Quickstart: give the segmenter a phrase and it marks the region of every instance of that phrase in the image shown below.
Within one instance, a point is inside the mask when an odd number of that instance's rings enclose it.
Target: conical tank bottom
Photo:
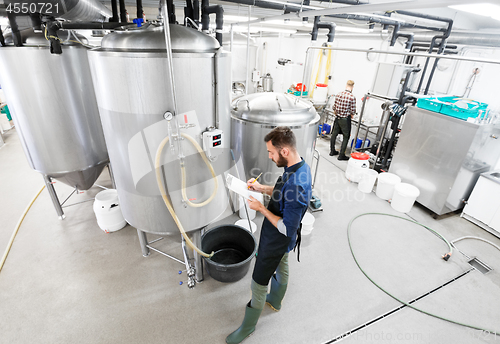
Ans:
[[[62,174],[52,174],[48,176],[54,178],[63,183],[79,190],[87,190],[92,187],[104,168],[108,163],[108,161],[105,161],[87,169],[78,171],[61,173]]]

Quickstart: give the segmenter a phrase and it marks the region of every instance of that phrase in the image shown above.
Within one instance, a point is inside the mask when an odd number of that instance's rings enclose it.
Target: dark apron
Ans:
[[[291,238],[279,232],[277,228],[266,218],[264,218],[261,231],[257,256],[255,265],[252,277],[255,282],[261,285],[267,285],[277,268],[283,256],[288,250]],[[283,213],[281,212],[279,203],[282,196],[281,192],[284,185],[289,179],[291,175],[304,165],[304,160],[286,174],[284,179],[280,176],[276,183],[267,209],[276,216],[283,217]]]

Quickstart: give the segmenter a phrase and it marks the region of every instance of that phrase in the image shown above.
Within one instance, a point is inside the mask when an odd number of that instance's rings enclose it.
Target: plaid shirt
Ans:
[[[354,115],[356,112],[356,99],[354,95],[349,91],[343,91],[336,95],[335,101],[333,107],[333,109],[337,117],[341,117],[344,118],[350,115]]]

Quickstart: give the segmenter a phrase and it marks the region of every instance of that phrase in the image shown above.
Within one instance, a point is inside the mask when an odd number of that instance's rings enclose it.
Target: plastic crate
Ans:
[[[416,106],[420,108],[436,112],[440,112],[441,108],[442,108],[443,102],[442,102],[436,98],[419,98],[417,102]]]
[[[479,114],[480,111],[486,111],[488,107],[488,104],[479,102],[472,100],[459,98],[455,98],[446,102],[442,107],[440,113],[446,115],[464,120],[466,120],[470,117],[476,118]],[[462,102],[467,105],[467,109],[460,107],[458,107],[454,104],[460,100],[464,101]]]
[[[488,104],[478,102],[473,100],[456,97],[440,97],[438,98],[435,97],[431,98],[422,98],[418,99],[417,103],[417,107],[428,110],[441,113],[442,114],[464,120],[466,120],[470,117],[476,118],[479,114],[479,111],[483,111],[487,110]],[[467,106],[467,109],[454,105],[459,101],[460,101]]]

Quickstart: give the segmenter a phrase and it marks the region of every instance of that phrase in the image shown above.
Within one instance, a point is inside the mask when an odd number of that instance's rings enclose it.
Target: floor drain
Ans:
[[[477,258],[474,258],[468,261],[468,263],[474,268],[484,274],[485,274],[492,270],[490,267],[483,262]]]

